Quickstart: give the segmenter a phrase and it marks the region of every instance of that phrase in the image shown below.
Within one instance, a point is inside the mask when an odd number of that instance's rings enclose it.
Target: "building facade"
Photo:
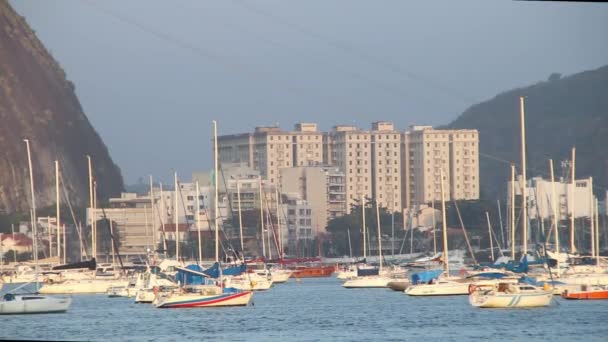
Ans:
[[[337,167],[345,176],[345,185],[346,213],[350,213],[353,205],[360,205],[362,197],[372,198],[372,167],[371,163],[372,145],[371,136],[370,132],[361,130],[354,126],[335,126],[329,137],[331,148],[331,164]]]
[[[393,123],[387,122],[375,122],[372,124],[371,137],[372,149],[371,153],[372,189],[372,197],[378,201],[381,207],[385,207],[391,211],[401,211],[402,207],[401,194],[401,185],[402,181],[401,172],[401,134],[394,129]]]
[[[402,154],[407,166],[404,171],[405,186],[404,191],[406,198],[405,207],[441,200],[441,174],[443,177],[445,200],[473,200],[479,198],[479,167],[478,132],[474,130],[436,130],[429,126],[412,126],[404,135],[404,144],[402,148]]]
[[[320,232],[324,232],[329,220],[344,215],[346,211],[345,176],[338,168],[332,167],[318,167],[310,166],[308,167],[298,167],[281,169],[281,177],[282,181],[281,190],[282,194],[293,194],[299,198],[307,201],[311,208],[313,214],[312,219],[312,225],[315,235]]]

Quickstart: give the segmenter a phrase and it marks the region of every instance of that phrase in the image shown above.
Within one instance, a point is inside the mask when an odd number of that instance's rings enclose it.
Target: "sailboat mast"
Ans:
[[[520,108],[521,130],[521,147],[522,169],[522,208],[523,212],[522,217],[522,224],[523,251],[523,255],[527,255],[527,242],[528,238],[527,215],[527,190],[526,167],[526,147],[525,124],[525,112],[524,97],[520,97]]]
[[[218,157],[217,134],[217,124],[215,120],[213,120],[213,129],[214,145],[213,143],[214,151],[214,189],[215,193],[214,202],[214,211],[215,233],[215,261],[219,263],[219,228],[218,221],[219,217],[218,212],[218,202],[219,198],[218,193]]]
[[[435,200],[434,196],[436,195],[434,194],[433,193],[433,198],[431,203],[432,211],[432,219],[433,229],[432,231],[433,241],[434,255],[438,254],[437,253],[436,232],[436,223],[435,208],[434,204]]]
[[[264,233],[264,216],[263,211],[264,213],[263,202],[263,196],[262,179],[260,174],[259,181],[259,194],[260,214],[261,230],[262,250],[262,254],[265,259],[266,255],[265,238]]]
[[[156,216],[155,215],[155,211],[156,209],[155,204],[155,200],[153,186],[153,180],[152,175],[149,176],[150,188],[150,201],[152,212],[151,225],[151,229],[153,246],[153,250],[156,250],[156,244],[157,246],[156,237],[155,224],[154,224]]]
[[[351,259],[352,257],[352,248],[350,234],[350,229],[347,229],[347,233],[349,246],[349,255]]]
[[[177,172],[174,172],[174,198],[175,196],[174,203],[174,221],[173,219],[175,226],[175,255],[176,261],[179,261],[179,232],[178,227],[179,223],[178,216],[178,187]]]
[[[501,236],[501,248],[502,250],[505,246],[505,237],[504,233],[503,220],[502,216],[500,200],[498,198],[497,200],[497,204],[499,219],[500,228]]]
[[[593,189],[592,191],[593,185],[593,179],[591,176],[589,179],[589,199],[590,209],[589,213],[590,221],[590,232],[591,256],[594,257],[595,255],[595,229],[594,225],[595,221],[594,210],[595,205],[594,204]]]
[[[241,249],[241,253],[244,260],[244,243],[243,230],[242,215],[241,206],[240,185],[240,181],[238,178],[236,181],[237,191],[238,209],[239,227],[240,239]]]
[[[94,243],[93,252],[94,257],[97,258],[97,219],[96,217],[97,213],[96,209],[97,201],[96,188],[97,184],[95,180],[93,182],[93,211],[95,215],[93,218],[93,239]]]
[[[489,215],[489,214],[487,211],[485,212],[487,221],[489,237],[490,245],[491,256],[491,260],[493,261],[495,260],[493,247],[492,232],[490,220]]]
[[[570,205],[571,219],[570,232],[570,249],[571,253],[576,253],[577,250],[575,244],[575,216],[574,205],[575,183],[575,158],[576,150],[574,146],[572,149],[571,178],[571,184],[570,199],[569,203]]]
[[[36,285],[36,292],[38,292],[38,284],[37,280],[38,274],[38,249],[37,236],[36,213],[36,208],[35,197],[33,176],[31,156],[30,148],[29,139],[23,139],[26,144],[28,160],[29,172],[30,179],[31,201],[32,206],[31,211],[32,232],[33,238],[33,256],[35,264],[35,277],[34,281]]]
[[[167,213],[167,206],[164,198],[162,182],[159,183],[160,191],[161,205],[162,211],[162,215],[160,215],[161,221],[161,225],[163,236],[162,241],[163,239],[163,249],[166,257],[167,249],[167,240],[165,228],[165,217]]]
[[[277,246],[279,250],[277,254],[279,255],[279,258],[282,258],[283,253],[282,238],[280,220],[280,202],[281,204],[280,198],[280,194],[278,190],[278,186],[276,187],[275,188],[275,192],[277,209],[276,213],[277,217],[277,221],[278,241],[278,246]]]
[[[201,236],[200,215],[200,192],[199,183],[200,182],[196,181],[196,210],[195,212],[198,242],[198,260],[200,264],[202,260],[202,245]]]
[[[113,229],[113,225],[112,220],[109,220],[110,233],[110,237],[111,241],[110,240],[111,245],[112,259],[112,265],[115,265],[115,253],[114,242],[112,241],[114,238]]]
[[[511,164],[511,178],[510,201],[510,215],[511,213],[510,219],[511,241],[511,259],[515,261],[515,242],[516,244],[515,237],[515,165]]]
[[[557,207],[557,203],[555,185],[554,170],[553,159],[549,159],[550,167],[552,187],[552,198],[553,220],[555,239],[555,245],[556,245],[555,249],[557,257],[557,275],[559,278],[561,271],[560,272],[559,260],[560,247],[559,242],[559,220]]]
[[[366,206],[365,200],[365,196],[361,194],[362,212],[362,218],[363,238],[363,256],[365,260],[367,255],[366,249],[367,251],[366,241],[367,243],[366,234],[366,227],[365,208],[365,204]]]
[[[56,223],[57,235],[56,240],[57,246],[57,255],[59,259],[59,262],[61,262],[61,235],[60,204],[59,181],[59,164],[58,160],[55,160],[55,172],[56,194]]]
[[[377,226],[377,230],[378,246],[379,252],[378,250],[379,262],[379,271],[381,274],[382,270],[382,264],[383,266],[382,259],[382,243],[381,228],[380,223],[379,206],[379,202],[380,201],[376,200],[376,206]]]
[[[90,155],[87,155],[88,167],[90,198],[90,217],[91,233],[92,231],[91,238],[91,250],[92,258],[96,258],[96,255],[94,247],[95,245],[95,227],[94,229],[95,221],[94,203],[93,186],[92,163]]]
[[[444,179],[443,170],[442,166],[440,177],[441,194],[442,206],[442,217],[443,239],[443,259],[445,270],[449,277],[449,265],[448,250],[447,229],[446,214],[445,201],[444,186],[443,177]]]
[[[62,225],[63,241],[63,263],[66,264],[67,264],[67,241],[66,228],[65,224]]]
[[[595,240],[596,246],[595,250],[596,252],[596,265],[600,265],[600,247],[599,243],[600,239],[599,230],[599,207],[598,200],[596,197],[595,202],[595,226],[596,232],[595,236],[596,236]]]

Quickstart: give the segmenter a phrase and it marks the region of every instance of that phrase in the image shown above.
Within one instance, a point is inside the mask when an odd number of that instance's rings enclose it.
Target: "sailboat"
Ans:
[[[408,287],[404,292],[411,296],[426,296],[449,295],[465,295],[469,293],[468,290],[469,283],[461,281],[452,280],[449,276],[449,261],[448,254],[447,231],[444,188],[443,177],[443,168],[441,168],[440,182],[441,186],[443,238],[443,250],[442,259],[444,267],[444,275],[429,283],[416,284]]]
[[[469,301],[472,306],[484,308],[511,308],[538,307],[549,306],[553,297],[553,292],[548,285],[544,288],[528,284],[518,283],[520,284],[505,283],[501,283],[485,286],[478,286],[472,285]]]
[[[29,140],[25,139],[27,150],[30,180],[30,186],[32,201],[31,216],[33,240],[33,254],[35,266],[35,277],[34,281],[36,289],[36,294],[24,294],[6,293],[0,300],[0,314],[35,314],[63,312],[67,311],[71,304],[71,298],[45,296],[37,294],[38,290],[38,284],[37,280],[38,272],[38,254],[36,216],[36,209],[32,166]]]
[[[179,272],[199,278],[200,284],[196,284],[192,285],[184,284],[177,289],[172,291],[158,293],[153,303],[158,308],[210,307],[229,306],[245,306],[249,304],[254,293],[250,291],[244,291],[226,287],[223,284],[223,278],[222,271],[219,261],[218,188],[218,161],[217,128],[216,121],[213,121],[214,153],[214,158],[215,216],[215,259],[218,272],[216,281],[207,273],[200,272],[198,265],[192,265],[186,268],[178,268]]]
[[[377,231],[379,258],[379,268],[357,268],[357,276],[350,279],[343,283],[343,287],[348,288],[386,288],[388,284],[392,279],[383,273],[382,250],[382,243],[380,222],[379,209],[379,202],[376,201]],[[362,210],[365,210],[364,205]]]

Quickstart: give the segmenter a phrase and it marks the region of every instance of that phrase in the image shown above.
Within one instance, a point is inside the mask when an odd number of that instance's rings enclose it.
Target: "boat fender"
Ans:
[[[474,284],[470,284],[468,288],[468,293],[471,294],[476,290],[476,286]]]
[[[551,288],[549,284],[548,283],[544,283],[543,285],[543,289],[546,291],[550,290]]]

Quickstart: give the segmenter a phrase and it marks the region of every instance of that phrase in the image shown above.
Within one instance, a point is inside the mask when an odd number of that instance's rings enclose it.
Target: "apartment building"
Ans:
[[[244,134],[239,134],[218,136],[218,160],[220,164],[244,164],[250,167],[253,165],[253,158],[254,154],[253,147],[253,133],[242,133]]]
[[[403,135],[402,156],[406,165],[404,169],[406,207],[416,204],[421,204],[441,200],[441,175],[443,174],[445,200],[459,200],[463,199],[470,200],[479,198],[479,183],[478,132],[474,130],[436,130],[429,126],[413,126]]]
[[[324,232],[328,222],[330,219],[344,215],[346,211],[345,184],[345,179],[344,175],[338,168],[332,167],[295,167],[293,168],[286,168],[281,170],[281,180],[282,178],[281,192],[285,194],[295,194],[301,199],[306,200],[309,204],[313,213],[312,220],[312,226],[315,233]]]
[[[262,178],[281,189],[286,183],[281,180],[281,170],[297,167],[326,166],[336,167],[344,176],[344,185],[346,214],[350,212],[351,206],[359,204],[362,196],[377,199],[381,205],[391,210],[400,210],[404,207],[441,200],[440,177],[443,172],[446,199],[479,199],[479,167],[478,132],[474,130],[437,130],[430,126],[411,126],[407,132],[399,132],[391,122],[373,122],[370,130],[362,130],[352,125],[337,125],[331,132],[321,133],[315,123],[297,123],[293,131],[286,132],[277,127],[257,127],[253,133],[219,137],[220,162],[245,164],[259,172]]]
[[[323,164],[323,135],[318,129],[317,124],[313,123],[299,123],[295,125],[294,131],[290,132],[293,140],[293,166],[314,166]]]
[[[297,123],[292,131],[282,131],[278,126],[267,126],[256,127],[254,133],[248,133],[222,136],[218,137],[219,162],[223,164],[231,164],[240,163],[259,171],[263,178],[268,180],[273,186],[280,183],[280,169],[286,167],[319,165],[323,163],[323,135],[319,132],[316,123]]]
[[[401,172],[401,133],[395,130],[393,123],[387,122],[374,122],[370,133],[372,145],[371,161],[372,181],[373,186],[372,191],[372,195],[379,203],[381,207],[385,207],[392,211],[399,211],[402,209],[401,192],[401,185],[402,181]]]
[[[360,205],[361,196],[372,197],[372,168],[371,159],[372,149],[371,132],[361,130],[354,126],[335,126],[329,137],[331,148],[331,163],[344,173],[345,177],[346,209],[346,213],[350,213],[352,205]]]

